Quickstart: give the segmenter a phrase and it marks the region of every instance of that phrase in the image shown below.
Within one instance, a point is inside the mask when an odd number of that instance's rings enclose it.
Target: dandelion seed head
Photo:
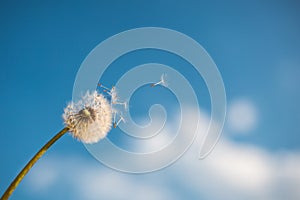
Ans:
[[[97,91],[91,92],[88,91],[82,98],[82,99],[77,102],[73,102],[69,103],[65,109],[63,114],[64,124],[68,127],[70,132],[72,136],[85,143],[95,143],[104,138],[111,129],[112,123],[112,111],[110,103],[102,94],[97,93]]]

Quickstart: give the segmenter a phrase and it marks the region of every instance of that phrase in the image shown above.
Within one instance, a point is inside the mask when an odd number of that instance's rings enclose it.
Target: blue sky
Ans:
[[[0,1],[0,55],[1,61],[0,86],[2,93],[0,103],[1,107],[0,174],[0,192],[1,194],[25,164],[47,140],[63,127],[61,115],[65,106],[72,98],[72,91],[77,71],[88,53],[102,41],[120,32],[134,28],[152,26],[174,29],[191,37],[203,46],[214,60],[223,78],[226,89],[228,108],[228,116],[223,134],[215,153],[203,161],[194,160],[192,151],[172,166],[161,171],[144,175],[133,175],[117,172],[104,166],[92,157],[81,143],[66,135],[58,141],[36,165],[13,194],[12,199],[98,199],[102,197],[109,199],[138,199],[145,194],[150,199],[181,199],[188,197],[195,199],[248,199],[297,199],[300,195],[295,187],[300,184],[300,176],[298,171],[300,164],[299,142],[300,98],[299,90],[300,80],[300,46],[299,3],[295,1],[231,1],[78,1],[46,2]],[[163,52],[149,50],[125,55],[114,63],[106,78],[112,84],[122,74],[123,70],[117,70],[119,65],[126,66],[124,70],[138,64],[155,62],[167,64],[180,71],[184,61]],[[158,101],[166,105],[175,97],[158,87],[159,98],[150,101],[151,93],[147,88],[136,93],[136,100],[131,101],[133,115],[140,116],[149,104]],[[190,77],[191,84],[201,81],[201,87],[196,88],[201,108],[209,114],[209,95],[200,76],[195,74],[189,69],[181,72]],[[77,189],[88,177],[94,188]],[[248,162],[254,168],[247,171],[243,164]],[[186,172],[199,172],[199,178],[191,176]],[[246,174],[254,178],[249,180],[240,174]],[[236,163],[236,166],[225,165],[226,162]],[[101,177],[108,182],[106,186],[102,181]],[[258,186],[267,188],[261,192]],[[221,152],[229,152],[225,156]],[[106,190],[98,189],[98,185]],[[282,191],[278,195],[275,191]]]

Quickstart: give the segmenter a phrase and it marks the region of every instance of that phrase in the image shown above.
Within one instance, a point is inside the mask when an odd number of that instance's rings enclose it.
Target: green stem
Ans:
[[[50,146],[54,143],[63,135],[70,130],[67,127],[63,129],[58,133],[40,149],[17,176],[7,189],[1,198],[1,200],[7,200],[11,195],[21,181],[28,172],[41,156],[47,151]]]

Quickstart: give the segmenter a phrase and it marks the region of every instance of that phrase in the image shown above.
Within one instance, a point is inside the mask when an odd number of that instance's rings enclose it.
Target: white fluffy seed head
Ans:
[[[63,114],[64,124],[68,127],[70,132],[72,136],[85,143],[89,143],[89,144],[98,142],[101,139],[105,137],[110,130],[112,125],[112,112],[111,105],[107,99],[101,94],[97,93],[97,91],[90,92],[88,91],[82,98],[82,99],[77,102],[73,102],[69,103],[65,109]]]

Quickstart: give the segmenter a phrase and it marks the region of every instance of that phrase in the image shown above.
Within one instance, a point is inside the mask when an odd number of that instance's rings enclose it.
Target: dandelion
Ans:
[[[104,138],[111,129],[112,125],[112,107],[110,102],[101,94],[96,91],[92,92],[88,92],[77,102],[70,102],[64,110],[63,118],[65,126],[62,130],[58,133],[35,154],[34,156],[17,176],[7,189],[1,198],[1,200],[7,200],[24,177],[41,156],[47,151],[49,147],[57,141],[63,135],[68,132],[75,138],[76,138],[84,143],[94,143]],[[119,120],[117,124],[124,120]]]
[[[76,138],[81,141],[85,143],[96,143],[101,139],[105,137],[110,130],[112,125],[112,112],[110,104],[108,100],[101,94],[99,94],[95,91],[91,93],[87,92],[85,96],[81,100],[76,103],[71,102],[65,109],[64,112],[63,117],[65,125],[69,128],[70,133]]]
[[[158,85],[163,85],[161,86],[167,87],[167,83],[165,79],[166,75],[164,74],[162,74],[161,77],[160,81],[156,83],[151,84],[151,87],[154,87]]]

